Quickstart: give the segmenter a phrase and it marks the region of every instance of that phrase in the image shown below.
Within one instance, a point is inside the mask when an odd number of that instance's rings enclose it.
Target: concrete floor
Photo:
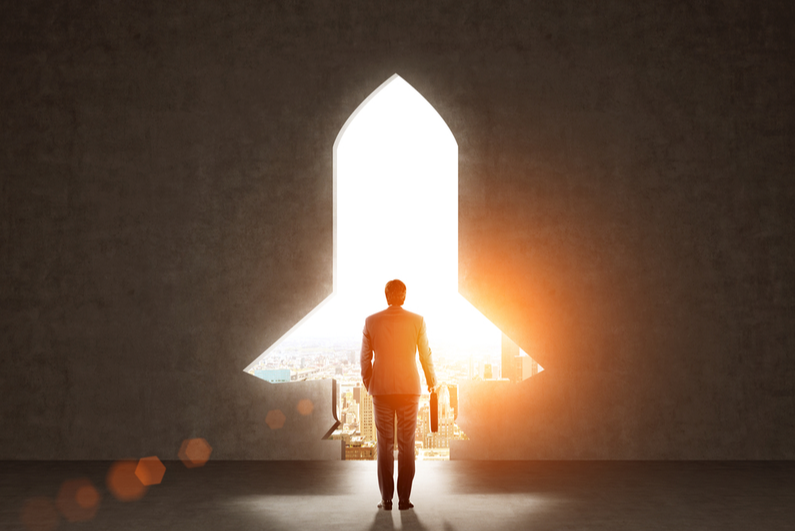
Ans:
[[[744,530],[795,530],[795,462],[418,462],[413,497],[415,510],[384,512],[376,509],[379,499],[374,462],[210,462],[203,468],[187,469],[179,462],[168,462],[162,484],[151,487],[143,498],[129,503],[116,500],[104,486],[109,462],[0,462],[0,530],[25,529],[20,520],[20,510],[30,497],[47,497],[54,500],[64,480],[86,477],[99,489],[101,497],[96,515],[88,522],[70,523],[61,518],[55,528],[65,530],[296,530],[326,529],[501,530],[678,530],[687,529]]]

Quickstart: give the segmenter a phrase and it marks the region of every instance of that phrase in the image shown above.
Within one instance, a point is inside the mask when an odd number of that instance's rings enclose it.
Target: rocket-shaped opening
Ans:
[[[424,315],[438,379],[448,385],[443,402],[448,420],[457,416],[457,383],[473,379],[500,379],[503,375],[516,382],[540,370],[534,362],[525,363],[526,356],[495,326],[458,293],[458,147],[451,130],[429,102],[397,74],[392,76],[367,98],[345,123],[334,145],[334,293],[246,368],[247,372],[273,383],[330,377],[338,380],[337,415],[342,427],[334,433],[351,445],[351,458],[374,458],[375,454],[366,448],[375,443],[368,398],[360,383],[359,354],[364,317],[387,307],[383,289],[388,280],[399,278],[407,285],[405,309]],[[442,437],[422,432],[425,395],[421,400],[417,450],[419,458],[442,458],[449,439],[466,437],[450,424]]]

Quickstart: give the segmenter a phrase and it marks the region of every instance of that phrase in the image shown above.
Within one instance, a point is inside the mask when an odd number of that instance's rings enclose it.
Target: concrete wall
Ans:
[[[2,2],[0,9],[0,173],[0,390],[0,458],[112,458],[155,453],[172,459],[185,437],[202,436],[214,447],[213,458],[338,458],[339,445],[319,439],[331,425],[329,381],[281,391],[242,373],[243,368],[331,291],[332,144],[344,122],[366,96],[395,72],[424,94],[449,124],[460,147],[460,290],[547,370],[503,394],[503,407],[473,399],[482,389],[476,384],[462,388],[462,423],[473,440],[453,451],[463,458],[792,459],[795,455],[795,326],[794,122],[793,11],[788,2],[739,3],[535,2],[211,2]],[[288,416],[284,429],[272,430],[263,422],[268,411],[279,408]],[[317,416],[299,416],[295,401],[313,399]]]

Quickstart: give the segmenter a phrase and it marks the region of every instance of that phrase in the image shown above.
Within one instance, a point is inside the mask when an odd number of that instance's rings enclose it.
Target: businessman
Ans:
[[[429,391],[434,390],[437,384],[423,317],[407,311],[402,308],[406,295],[406,285],[398,279],[387,282],[385,290],[388,308],[366,318],[363,334],[361,353],[361,372],[364,386],[373,398],[375,423],[377,434],[377,457],[378,479],[382,499],[378,507],[387,510],[391,510],[394,491],[394,452],[395,417],[397,417],[398,474],[397,490],[400,510],[413,508],[410,498],[415,469],[414,444],[421,384],[416,364],[417,351],[424,372]]]

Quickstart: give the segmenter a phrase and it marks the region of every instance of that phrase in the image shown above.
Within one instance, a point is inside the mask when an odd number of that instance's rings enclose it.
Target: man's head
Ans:
[[[401,306],[404,304],[406,293],[406,285],[401,281],[396,279],[390,281],[386,284],[385,291],[387,301],[389,305],[396,305]]]

